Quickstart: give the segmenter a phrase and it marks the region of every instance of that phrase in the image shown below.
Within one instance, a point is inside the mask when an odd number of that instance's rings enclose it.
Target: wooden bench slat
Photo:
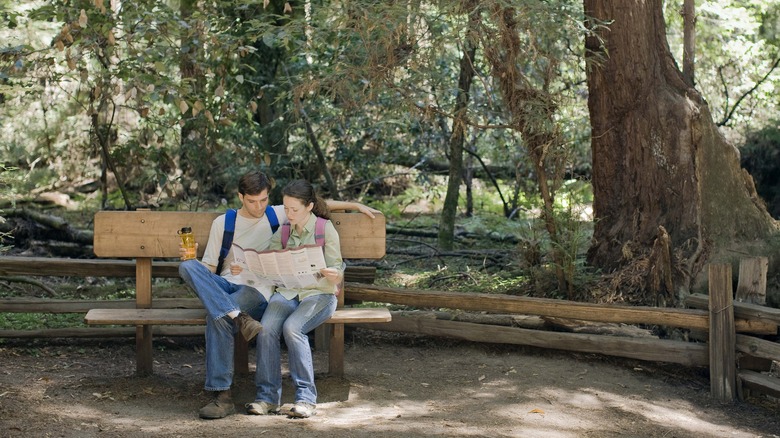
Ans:
[[[339,308],[334,314],[326,323],[332,324],[341,323],[345,324],[354,323],[391,322],[391,314],[387,308]]]
[[[85,322],[90,325],[200,325],[205,324],[205,310],[201,309],[90,309],[85,316]],[[360,308],[354,309],[338,308],[335,313],[326,323],[336,324],[387,322],[391,321],[391,314],[387,308]]]
[[[141,210],[137,211],[100,211],[95,214],[94,227],[94,252],[98,257],[163,258],[177,258],[180,240],[176,233],[184,226],[191,227],[199,246],[199,258],[205,249],[209,234],[211,223],[220,213],[216,212],[181,212]],[[346,259],[379,259],[385,256],[386,242],[385,236],[386,218],[380,214],[373,219],[361,213],[331,212],[331,219],[340,236],[342,257]]]

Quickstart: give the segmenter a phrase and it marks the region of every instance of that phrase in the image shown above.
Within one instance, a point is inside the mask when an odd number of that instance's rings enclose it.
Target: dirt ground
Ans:
[[[204,345],[201,338],[160,338],[155,340],[155,375],[143,378],[135,377],[134,340],[4,341],[0,346],[0,437],[209,437],[213,436],[430,437],[780,437],[777,402],[760,397],[725,405],[711,401],[706,371],[675,366],[511,346],[486,345],[365,330],[351,330],[346,351],[346,380],[325,377],[327,355],[315,351],[319,396],[318,415],[308,419],[291,419],[284,415],[260,417],[245,414],[244,404],[253,400],[254,385],[251,377],[238,377],[233,391],[238,414],[219,420],[199,420],[196,411],[210,399],[202,390],[204,371]],[[292,391],[286,379],[284,413],[290,406]]]

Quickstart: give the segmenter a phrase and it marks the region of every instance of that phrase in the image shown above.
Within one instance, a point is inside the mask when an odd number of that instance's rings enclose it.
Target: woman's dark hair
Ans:
[[[295,198],[299,200],[305,205],[312,203],[314,204],[312,211],[316,216],[328,219],[330,218],[328,206],[324,200],[318,196],[313,186],[307,180],[295,180],[287,184],[282,191],[283,196],[287,196]]]
[[[264,173],[257,171],[252,171],[245,174],[239,179],[238,190],[241,195],[249,195],[253,196],[258,195],[264,190],[266,190],[270,193],[272,185],[268,177]]]

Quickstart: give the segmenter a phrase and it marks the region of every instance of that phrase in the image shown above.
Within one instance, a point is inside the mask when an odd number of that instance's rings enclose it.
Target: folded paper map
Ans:
[[[260,251],[245,249],[234,243],[232,247],[235,262],[243,268],[238,280],[242,284],[252,286],[271,283],[277,286],[293,289],[310,288],[316,287],[321,276],[319,270],[327,267],[322,247],[315,245],[306,245],[291,249]]]

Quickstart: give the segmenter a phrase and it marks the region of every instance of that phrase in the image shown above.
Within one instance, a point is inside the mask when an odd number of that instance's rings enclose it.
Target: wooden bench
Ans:
[[[85,322],[90,325],[136,325],[136,362],[138,375],[152,374],[152,325],[196,325],[205,324],[205,309],[154,309],[152,294],[152,260],[156,258],[178,258],[179,246],[178,230],[185,226],[191,226],[199,245],[199,258],[205,248],[212,221],[221,213],[209,212],[169,212],[140,210],[136,211],[103,211],[96,213],[94,224],[94,252],[99,257],[122,258],[135,258],[136,309],[91,309],[86,313]],[[373,219],[356,212],[333,212],[331,220],[339,233],[342,255],[346,259],[379,259],[385,256],[385,217],[380,215]],[[385,308],[344,308],[344,292],[339,295],[336,313],[316,332],[317,346],[329,348],[329,375],[344,377],[344,324],[357,323],[390,322],[391,318],[389,310]],[[235,348],[235,365],[237,373],[248,373],[248,346],[239,333]]]

